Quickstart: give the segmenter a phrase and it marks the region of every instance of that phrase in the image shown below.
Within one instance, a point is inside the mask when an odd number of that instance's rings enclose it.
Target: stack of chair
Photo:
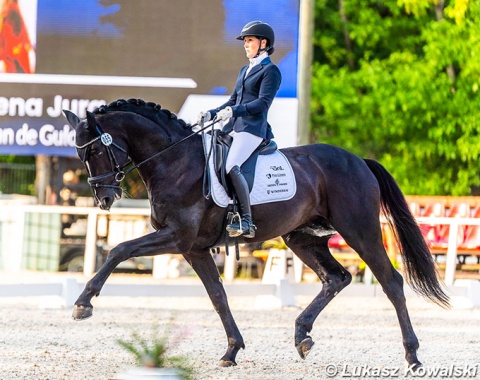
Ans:
[[[478,205],[472,210],[470,204],[466,202],[460,202],[454,203],[447,209],[445,202],[430,202],[424,205],[423,211],[419,205],[409,205],[414,216],[429,217],[470,218],[480,218],[480,205]],[[466,262],[469,257],[476,256],[477,265],[480,264],[480,226],[468,225],[460,225],[458,229],[457,242],[457,270],[466,269]],[[440,268],[444,267],[445,263],[445,258],[448,248],[448,243],[450,231],[450,224],[444,224],[426,223],[424,222],[420,224],[422,232]]]

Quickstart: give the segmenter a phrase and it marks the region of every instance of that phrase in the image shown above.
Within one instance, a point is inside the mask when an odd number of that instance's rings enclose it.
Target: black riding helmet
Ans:
[[[274,50],[274,46],[275,38],[274,32],[271,26],[265,22],[259,21],[253,21],[246,24],[243,28],[240,35],[235,39],[242,40],[248,36],[253,36],[262,39],[267,39],[267,47],[263,50],[267,51],[269,55],[273,54]]]

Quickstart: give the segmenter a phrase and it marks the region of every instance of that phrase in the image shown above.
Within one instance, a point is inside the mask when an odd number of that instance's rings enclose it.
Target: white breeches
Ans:
[[[240,167],[250,156],[257,147],[262,143],[263,139],[247,132],[240,132],[238,133],[232,132],[233,141],[229,151],[228,156],[226,162],[226,173],[228,174],[232,168],[236,165]]]

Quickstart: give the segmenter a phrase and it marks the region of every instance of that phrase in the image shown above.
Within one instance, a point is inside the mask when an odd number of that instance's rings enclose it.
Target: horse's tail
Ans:
[[[443,307],[449,307],[449,298],[445,293],[440,284],[434,261],[424,238],[418,225],[410,211],[406,200],[403,194],[392,175],[378,162],[370,159],[364,159],[367,165],[377,179],[380,187],[381,197],[381,208],[391,227],[399,246],[405,270],[406,280],[411,285],[415,292],[427,298]]]

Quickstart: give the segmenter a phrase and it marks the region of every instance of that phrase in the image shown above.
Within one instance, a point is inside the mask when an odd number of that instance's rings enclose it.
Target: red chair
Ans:
[[[461,202],[453,204],[447,212],[445,216],[452,218],[458,217],[459,218],[469,218],[471,213],[470,208],[470,204]],[[439,226],[436,245],[437,247],[446,249],[448,248],[448,244],[450,229],[450,224]],[[466,227],[465,225],[458,225],[457,245],[458,245],[463,243],[465,239]]]
[[[343,250],[348,249],[350,248],[342,237],[337,233],[338,234],[332,236],[329,240],[328,244],[329,248],[334,249]]]
[[[446,249],[442,245],[442,232],[445,232],[441,229],[446,225],[432,224],[422,224],[421,227],[422,233],[426,239],[429,245],[432,250],[440,250],[444,251]],[[426,204],[423,212],[421,216],[424,217],[446,217],[446,208],[445,203],[441,202],[432,202]]]
[[[458,247],[458,251],[480,251],[480,225],[469,225],[471,226],[466,226],[465,231],[465,237],[462,243]],[[471,215],[472,218],[480,218],[480,205],[477,205],[473,211]]]
[[[445,216],[446,211],[446,207],[445,203],[441,202],[432,202],[426,204],[424,210],[422,214],[422,216],[428,217],[429,216],[434,216],[438,217]]]

